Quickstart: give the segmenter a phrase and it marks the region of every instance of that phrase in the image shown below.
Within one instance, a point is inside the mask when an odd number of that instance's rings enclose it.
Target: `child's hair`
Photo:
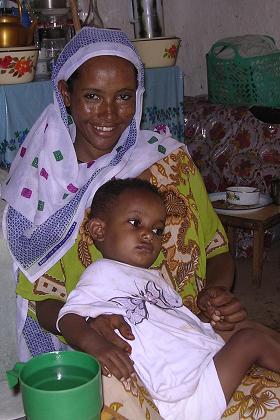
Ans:
[[[116,200],[122,192],[129,189],[138,190],[143,190],[148,191],[157,195],[160,199],[164,199],[162,195],[157,188],[148,181],[137,178],[128,178],[126,179],[113,179],[107,182],[100,187],[95,194],[92,201],[91,208],[90,218],[99,216],[103,215],[111,210],[115,204]]]

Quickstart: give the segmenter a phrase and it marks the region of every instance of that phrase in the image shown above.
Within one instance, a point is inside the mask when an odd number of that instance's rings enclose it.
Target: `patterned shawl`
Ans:
[[[113,177],[123,178],[137,176],[154,163],[183,145],[170,137],[169,133],[162,134],[145,130],[140,130],[140,126],[144,88],[144,70],[140,59],[134,48],[124,33],[120,31],[85,27],[67,44],[58,59],[53,71],[52,78],[54,93],[54,102],[45,109],[30,131],[12,164],[7,184],[2,187],[2,197],[8,202],[3,219],[3,229],[13,260],[32,283],[57,262],[74,243],[86,209],[90,204],[95,191],[105,182]],[[90,58],[102,55],[112,55],[124,58],[133,63],[137,70],[138,78],[138,88],[136,94],[136,111],[131,123],[123,133],[112,152],[101,157],[94,162],[78,164],[73,144],[76,132],[74,123],[68,125],[69,118],[58,88],[58,81],[68,79],[78,67]]]

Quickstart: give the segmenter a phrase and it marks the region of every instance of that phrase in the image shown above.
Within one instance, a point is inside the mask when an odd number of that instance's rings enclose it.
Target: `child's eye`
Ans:
[[[152,231],[155,235],[160,236],[162,236],[164,231],[164,228],[154,228]]]
[[[129,222],[131,224],[135,227],[139,227],[141,223],[140,220],[136,219],[130,219]]]

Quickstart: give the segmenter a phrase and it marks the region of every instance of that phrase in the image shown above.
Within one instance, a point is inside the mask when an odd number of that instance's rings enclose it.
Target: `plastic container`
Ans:
[[[88,354],[77,351],[59,351],[37,355],[25,363],[16,363],[13,369],[6,372],[9,385],[11,389],[19,384],[21,391],[24,409],[27,419],[32,420],[100,420],[100,415],[103,403],[103,396],[101,378],[101,371],[99,363],[96,359]]]
[[[232,43],[224,41],[218,41],[212,47],[210,51],[206,56],[207,66],[208,92],[208,100],[213,103],[234,105],[253,106],[280,107],[280,51],[275,51],[270,54],[252,57],[242,57],[239,52],[238,47]],[[232,50],[232,58],[220,58],[219,53],[226,48]],[[274,38],[266,37],[271,41],[275,44]]]

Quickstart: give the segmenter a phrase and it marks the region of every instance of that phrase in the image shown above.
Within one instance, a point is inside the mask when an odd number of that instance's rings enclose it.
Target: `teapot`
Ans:
[[[34,32],[37,25],[37,21],[38,20],[34,19],[29,27],[25,27],[22,23],[22,6],[20,0],[16,0],[18,6],[19,16],[9,15],[0,15],[0,48],[20,47],[29,46],[34,44]]]

